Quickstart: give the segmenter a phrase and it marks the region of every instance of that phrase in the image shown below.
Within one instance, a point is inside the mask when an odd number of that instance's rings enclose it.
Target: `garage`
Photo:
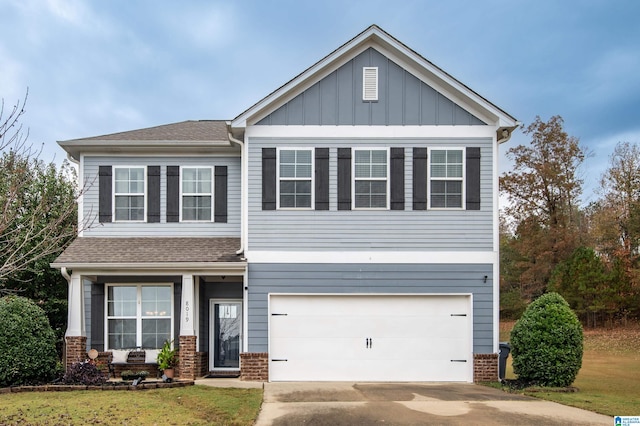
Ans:
[[[454,381],[471,382],[473,378],[471,295],[311,295],[271,294],[269,300],[269,376],[271,381]]]

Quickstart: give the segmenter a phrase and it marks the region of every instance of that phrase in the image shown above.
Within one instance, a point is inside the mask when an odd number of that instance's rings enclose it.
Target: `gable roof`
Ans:
[[[516,119],[494,104],[386,32],[376,25],[372,25],[365,30],[259,101],[232,120],[231,124],[232,128],[242,128],[255,123],[287,102],[367,48],[372,46],[439,92],[445,95],[455,102],[465,106],[469,111],[488,124],[499,127],[514,128],[518,123]]]
[[[189,147],[227,147],[231,146],[228,135],[227,121],[221,120],[191,120],[181,122],[122,132],[84,138],[61,141],[57,143],[73,157],[78,159],[80,151],[87,152],[107,149],[112,150],[139,147],[154,147],[160,149],[174,147],[184,148]]]

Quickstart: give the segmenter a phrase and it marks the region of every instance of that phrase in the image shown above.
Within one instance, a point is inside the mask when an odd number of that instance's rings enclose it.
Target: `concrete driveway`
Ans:
[[[382,383],[297,383],[288,382],[284,383],[264,383],[264,401],[256,425],[260,426],[311,425],[490,425],[613,425],[613,418],[586,411],[532,398],[510,394],[495,389],[473,384]]]

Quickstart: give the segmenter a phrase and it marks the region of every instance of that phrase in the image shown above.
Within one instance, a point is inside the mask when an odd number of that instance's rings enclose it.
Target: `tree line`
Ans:
[[[610,156],[607,168],[600,177],[595,201],[582,205],[583,182],[581,172],[589,153],[579,142],[578,138],[568,135],[564,129],[562,116],[553,116],[546,122],[537,117],[523,132],[531,138],[529,144],[509,148],[507,156],[514,164],[513,169],[500,177],[500,193],[507,201],[500,214],[501,314],[503,318],[517,318],[529,302],[546,292],[555,291],[564,296],[586,327],[618,323],[640,318],[640,149],[637,143],[622,141],[617,144]]]

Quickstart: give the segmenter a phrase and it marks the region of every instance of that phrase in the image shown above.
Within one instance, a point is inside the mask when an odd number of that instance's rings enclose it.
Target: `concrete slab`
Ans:
[[[196,385],[202,385],[214,387],[237,388],[263,388],[264,384],[263,382],[246,381],[242,381],[238,378],[203,378],[201,379],[196,379],[195,382]]]
[[[307,424],[314,425],[367,425],[376,424],[399,425],[428,425],[510,424],[544,426],[573,424],[590,425],[612,425],[612,418],[582,410],[528,397],[506,393],[496,389],[472,384],[396,383],[357,383],[337,382],[319,383],[288,382],[284,383],[265,383],[263,404],[256,426],[280,426]]]

